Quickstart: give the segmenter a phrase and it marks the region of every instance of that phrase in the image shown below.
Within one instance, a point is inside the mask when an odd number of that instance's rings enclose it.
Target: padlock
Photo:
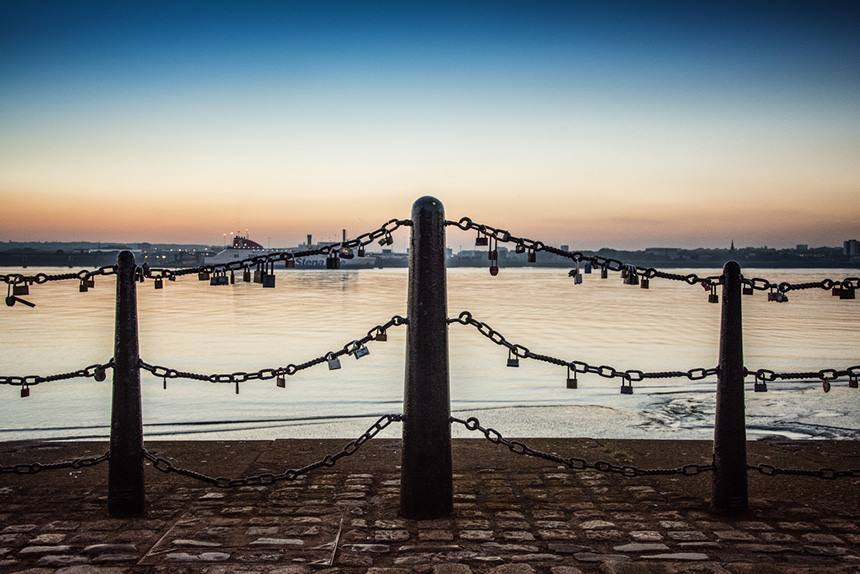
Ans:
[[[217,271],[216,270],[215,274],[210,277],[210,286],[215,286],[220,285],[220,277]]]
[[[163,390],[166,390],[167,388],[167,378],[166,374],[163,378]]]
[[[171,271],[168,277],[168,280],[172,282],[176,281],[176,276]]]
[[[499,272],[499,267],[496,261],[493,261],[490,266],[489,269],[491,276],[497,276]]]
[[[239,386],[239,381],[235,382],[235,394],[238,395],[239,395],[240,391]]]
[[[515,252],[518,253],[524,253],[526,250],[525,245],[522,243],[517,243],[515,248]]]
[[[356,347],[354,349],[353,354],[356,359],[359,359],[368,355],[369,355],[369,349],[365,345],[360,343],[356,343]]]
[[[860,376],[856,375],[849,375],[849,379],[848,386],[850,388],[856,388],[860,387]]]
[[[569,366],[567,368],[567,374],[566,385],[568,389],[577,389],[578,387],[577,375],[577,371]],[[574,376],[571,378],[571,374]]]
[[[626,280],[629,272],[627,267],[623,267],[620,272],[620,275],[621,279]]]
[[[262,283],[263,288],[275,288],[275,281],[276,277],[274,271],[274,262],[266,264],[267,269],[264,269],[264,273]]]
[[[359,245],[357,249],[357,256],[360,257],[365,257],[366,254],[366,250],[364,245]]]
[[[252,278],[251,276],[251,272],[249,267],[245,267],[243,273],[243,281],[246,282],[251,282]]]
[[[21,388],[20,393],[20,398],[26,398],[30,396],[30,391],[29,386],[25,385],[24,384]]]
[[[754,385],[754,392],[767,392],[768,388],[767,389],[767,384],[765,380],[757,376]]]
[[[750,285],[744,285],[742,289],[742,294],[745,295],[753,295],[754,293],[754,288]]]
[[[639,276],[635,269],[631,267],[631,269],[628,274],[628,284],[632,286],[636,286],[640,284]]]
[[[645,277],[643,277],[640,282],[640,288],[645,289],[649,289],[650,287],[650,282],[649,278]]]
[[[276,383],[277,387],[281,388],[285,388],[286,384],[286,381],[284,376],[282,375],[278,375],[276,379]]]
[[[620,391],[621,394],[633,394],[633,389],[631,380],[625,377],[622,380]]]
[[[486,246],[489,244],[489,240],[487,236],[482,232],[478,231],[475,242],[475,246],[478,247]]]
[[[163,280],[161,277],[157,277],[154,281],[154,288],[158,290],[163,289]]]
[[[529,249],[527,259],[528,263],[535,263],[536,261],[536,250],[534,249]]]
[[[844,300],[855,299],[855,290],[854,286],[850,287],[843,286],[840,295],[840,299]]]
[[[784,303],[789,301],[787,294],[782,292],[778,292],[776,295],[776,302],[780,303]]]
[[[492,261],[497,260],[498,260],[498,253],[497,249],[493,248],[492,248],[488,250],[488,260]]]
[[[336,270],[340,268],[340,260],[335,252],[330,252],[326,259],[326,268],[332,270]]]
[[[831,382],[826,379],[822,381],[822,386],[823,390],[825,393],[829,393],[831,389]]]
[[[325,356],[328,366],[329,370],[334,370],[341,369],[341,364],[339,358],[333,353],[329,353]]]
[[[394,242],[393,238],[390,232],[386,231],[384,237],[385,245],[391,246]]]
[[[507,360],[507,367],[519,367],[519,358],[515,355],[511,349],[509,349],[509,354]]]
[[[259,263],[254,271],[253,276],[253,282],[258,284],[262,283],[262,279],[263,273],[262,267]]]
[[[593,264],[589,261],[587,261],[584,266],[584,273],[587,274],[591,274],[593,270]]]
[[[291,256],[290,254],[285,261],[285,268],[288,269],[294,269],[296,266],[296,262],[295,258]]]
[[[106,380],[106,370],[102,367],[98,367],[94,370],[94,374],[93,376],[94,380],[98,382],[102,382]]]
[[[88,288],[94,288],[95,284],[95,280],[93,276],[88,276],[86,280],[86,281]]]
[[[210,280],[210,274],[209,272],[204,270],[205,271],[199,271],[198,274],[198,280],[203,281]]]
[[[713,303],[715,304],[719,302],[719,297],[717,293],[716,287],[714,284],[710,289],[710,293],[708,297],[708,301],[709,303]]]
[[[231,285],[235,284],[235,275],[233,270],[230,271],[229,282]]]
[[[608,269],[606,266],[602,266],[601,269],[601,279],[607,279],[608,277]]]
[[[376,332],[374,339],[375,341],[380,342],[386,342],[387,340],[387,334],[385,329],[379,328]]]
[[[79,286],[79,292],[83,293],[88,292],[88,286],[85,280],[81,279]]]
[[[583,276],[581,272],[580,272],[578,268],[574,276],[574,285],[578,285],[583,283]]]
[[[17,283],[13,285],[12,294],[16,296],[25,295],[30,295],[29,286],[25,281],[21,283]]]
[[[839,282],[832,287],[831,294],[833,296],[839,296],[841,297],[842,290],[842,286]]]

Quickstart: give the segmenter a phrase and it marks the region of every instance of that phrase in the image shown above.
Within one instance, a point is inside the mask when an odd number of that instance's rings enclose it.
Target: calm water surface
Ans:
[[[278,271],[276,290],[248,284],[214,288],[187,276],[157,292],[148,281],[139,291],[141,358],[151,363],[203,373],[249,371],[301,362],[339,348],[395,314],[406,315],[406,269],[347,271]],[[596,273],[574,288],[565,269],[503,269],[496,279],[484,269],[450,269],[448,275],[450,316],[465,309],[532,351],[621,369],[670,370],[716,366],[720,306],[707,303],[707,293],[700,288],[657,279],[649,291],[626,286],[615,276],[602,281]],[[522,359],[520,368],[506,368],[506,353],[469,327],[451,325],[450,354],[452,409],[460,414],[475,413],[507,434],[525,436],[600,436],[666,438],[703,438],[710,436],[713,419],[713,381],[638,383],[634,396],[619,395],[617,381],[581,375],[579,390],[566,390],[564,369]],[[287,378],[287,389],[278,389],[272,381],[243,384],[237,397],[233,385],[171,380],[163,391],[161,381],[143,373],[143,406],[148,438],[268,438],[302,436],[353,436],[368,426],[363,417],[402,410],[405,327],[390,330],[388,343],[370,343],[370,355],[362,359],[342,358],[343,370],[329,372],[324,364]],[[107,360],[113,352],[114,282],[99,278],[95,289],[80,295],[74,281],[33,287],[34,310],[19,306],[0,309],[0,371],[4,374],[51,374]],[[792,295],[788,304],[767,303],[763,292],[744,299],[745,362],[749,368],[806,370],[859,364],[860,301],[841,301],[817,289]],[[30,399],[18,399],[18,388],[0,387],[0,440],[58,437],[105,437],[109,431],[110,377],[107,382],[80,381],[49,383],[33,387]],[[860,437],[860,391],[839,384],[826,396],[816,384],[773,384],[769,393],[747,393],[750,435],[777,434],[796,437]],[[792,281],[857,274],[846,270],[746,270],[746,274]],[[715,275],[717,270],[694,270]]]

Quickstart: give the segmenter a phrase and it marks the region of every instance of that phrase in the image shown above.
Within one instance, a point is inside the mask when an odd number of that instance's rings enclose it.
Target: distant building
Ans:
[[[849,257],[854,257],[860,255],[860,250],[858,250],[858,240],[854,239],[843,241],[843,254]]]
[[[809,250],[809,245],[807,244],[797,244],[795,250],[799,252],[805,252]]]
[[[563,251],[569,251],[569,245],[567,244],[562,244],[561,246],[560,244],[560,249]]]

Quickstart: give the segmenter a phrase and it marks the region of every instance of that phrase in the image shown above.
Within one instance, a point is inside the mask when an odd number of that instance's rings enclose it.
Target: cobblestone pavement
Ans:
[[[860,480],[831,481],[750,475],[752,511],[738,519],[716,516],[706,510],[711,476],[625,478],[593,472],[569,472],[551,464],[516,456],[483,440],[455,440],[455,515],[449,519],[416,522],[398,518],[399,482],[399,440],[375,439],[351,459],[291,483],[222,490],[147,469],[148,517],[130,520],[109,519],[106,510],[107,465],[80,470],[0,477],[0,572],[129,573],[293,574],[306,572],[475,574],[682,573],[747,574],[785,572],[798,574],[860,572]],[[219,475],[279,469],[315,459],[343,444],[337,440],[286,440],[270,442],[150,443],[150,447],[189,466]],[[651,466],[708,461],[710,444],[702,441],[612,441],[535,439],[527,442],[545,450]],[[860,451],[856,442],[782,442],[750,443],[750,459],[774,464],[856,466]],[[2,443],[0,451],[4,463],[31,460],[53,460],[105,450],[104,444],[29,445]]]

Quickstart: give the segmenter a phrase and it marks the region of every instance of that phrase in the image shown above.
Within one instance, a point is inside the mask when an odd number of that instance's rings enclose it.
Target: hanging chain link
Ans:
[[[446,221],[446,225],[455,226],[464,231],[473,230],[492,238],[497,242],[511,243],[517,246],[518,250],[534,252],[542,251],[571,260],[575,263],[586,262],[590,263],[595,267],[604,268],[609,271],[618,272],[625,270],[634,270],[640,276],[647,279],[658,278],[684,282],[690,285],[698,284],[707,289],[714,287],[722,283],[722,275],[716,276],[700,276],[694,273],[686,274],[679,274],[662,271],[651,267],[645,267],[628,264],[616,259],[584,254],[579,251],[569,251],[550,246],[541,241],[513,235],[508,230],[500,229],[484,224],[477,223],[468,217],[463,217],[457,221]]]
[[[85,281],[93,278],[97,276],[107,276],[116,274],[117,270],[117,265],[107,265],[91,271],[85,270],[60,274],[53,274],[39,273],[32,275],[14,274],[0,274],[0,281],[12,285],[31,285],[36,284],[40,285],[49,282],[69,280],[78,280]]]
[[[718,367],[706,368],[696,368],[685,371],[670,371],[648,372],[633,369],[623,370],[607,365],[596,366],[579,360],[568,361],[552,356],[535,353],[525,346],[509,342],[506,337],[486,323],[475,319],[469,311],[462,311],[457,317],[448,319],[448,324],[457,323],[473,327],[482,335],[498,345],[507,348],[515,356],[519,358],[530,359],[568,368],[578,373],[586,373],[595,374],[605,378],[621,378],[629,382],[635,382],[649,379],[686,378],[692,381],[701,380],[718,374]]]
[[[108,460],[110,456],[109,450],[102,454],[94,456],[85,456],[74,459],[64,461],[49,463],[42,463],[38,462],[9,465],[0,464],[0,474],[17,474],[21,475],[32,474],[48,470],[69,469],[79,469],[96,465]]]
[[[847,477],[860,478],[860,469],[846,469],[840,470],[829,468],[811,469],[789,468],[782,468],[767,464],[759,464],[755,465],[747,465],[747,469],[756,471],[766,476],[774,476],[783,475],[800,476],[825,479],[830,480]]]
[[[752,278],[742,277],[743,284],[754,290],[764,291],[768,290],[777,291],[783,294],[792,291],[813,289],[836,290],[836,295],[842,290],[851,291],[860,289],[860,278],[856,277],[847,277],[840,280],[828,278],[819,281],[795,283],[787,282],[777,282],[762,278]]]
[[[689,464],[674,468],[660,468],[644,469],[629,465],[619,465],[605,461],[589,462],[582,458],[568,457],[535,449],[521,442],[505,438],[495,429],[481,426],[480,422],[475,416],[464,420],[456,417],[450,417],[451,422],[464,426],[467,430],[481,432],[487,440],[494,444],[500,444],[506,446],[512,453],[542,459],[562,465],[574,470],[584,470],[589,469],[601,472],[617,474],[629,478],[641,476],[671,475],[694,476],[714,469],[713,464]]]
[[[143,453],[144,458],[152,463],[155,468],[161,472],[177,474],[211,484],[220,488],[230,488],[254,485],[266,485],[281,481],[292,481],[312,471],[322,467],[332,467],[342,458],[352,456],[364,445],[392,423],[403,421],[402,415],[394,414],[382,416],[361,435],[345,444],[341,450],[328,455],[317,461],[296,469],[287,469],[279,473],[259,473],[236,478],[215,477],[190,469],[177,466],[169,459],[145,449]]]
[[[27,387],[36,385],[47,382],[67,380],[77,378],[92,378],[98,381],[103,381],[106,377],[106,370],[114,367],[114,360],[110,359],[108,362],[100,364],[94,364],[78,370],[65,373],[43,376],[38,375],[16,376],[12,375],[8,376],[4,376],[0,375],[0,385],[7,385]]]
[[[239,270],[250,266],[292,260],[296,260],[312,256],[327,255],[345,250],[367,245],[382,238],[389,239],[392,233],[401,227],[407,227],[412,225],[412,221],[408,219],[391,219],[377,229],[367,232],[347,241],[322,246],[318,248],[299,251],[281,251],[258,255],[241,260],[223,264],[209,265],[177,269],[147,267],[143,274],[149,278],[164,278],[169,279],[191,274],[210,273]]]
[[[300,364],[289,364],[283,367],[271,368],[266,368],[253,372],[238,371],[233,373],[211,374],[204,374],[177,370],[163,366],[150,364],[141,359],[140,368],[163,380],[179,378],[219,383],[237,384],[257,380],[270,380],[284,376],[291,376],[302,370],[337,359],[345,355],[353,355],[360,358],[362,352],[367,353],[365,345],[371,341],[385,341],[388,329],[408,324],[408,320],[400,315],[395,315],[385,323],[372,327],[364,337],[349,342],[337,351],[331,351],[323,355]]]

